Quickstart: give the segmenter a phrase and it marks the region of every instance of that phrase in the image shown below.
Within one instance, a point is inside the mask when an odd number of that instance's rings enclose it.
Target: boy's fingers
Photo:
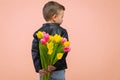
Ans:
[[[57,68],[51,65],[48,66],[48,71],[50,72],[56,69]]]
[[[48,74],[46,73],[48,72],[44,69],[40,70],[39,69],[39,73],[42,75]]]

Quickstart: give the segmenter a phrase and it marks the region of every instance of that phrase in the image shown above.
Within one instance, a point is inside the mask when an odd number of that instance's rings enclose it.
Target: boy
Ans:
[[[65,80],[65,69],[67,69],[67,65],[66,60],[67,53],[63,55],[63,58],[55,63],[55,65],[49,65],[47,70],[43,69],[42,69],[40,57],[39,47],[38,43],[39,45],[39,41],[36,35],[37,32],[40,31],[45,31],[45,32],[50,34],[51,35],[57,34],[61,35],[61,36],[66,38],[68,41],[68,35],[66,30],[59,25],[62,23],[65,9],[64,6],[58,3],[53,1],[50,1],[44,5],[43,9],[43,13],[44,19],[45,19],[47,23],[43,24],[43,25],[40,29],[35,32],[33,36],[34,38],[32,44],[32,56],[34,65],[36,72],[38,72],[40,75],[41,78],[42,76],[48,74],[46,73],[51,72],[50,80]]]

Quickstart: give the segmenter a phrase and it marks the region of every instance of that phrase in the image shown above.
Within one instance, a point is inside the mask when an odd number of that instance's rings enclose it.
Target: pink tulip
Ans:
[[[64,52],[69,52],[70,51],[70,47],[66,46],[65,48],[64,46]]]
[[[43,38],[43,39],[40,40],[40,41],[42,44],[46,44],[47,41]]]
[[[62,44],[68,40],[66,38],[62,38]]]
[[[49,39],[49,34],[48,33],[44,33],[44,38],[47,42]]]
[[[43,34],[46,34],[46,32],[43,32]]]

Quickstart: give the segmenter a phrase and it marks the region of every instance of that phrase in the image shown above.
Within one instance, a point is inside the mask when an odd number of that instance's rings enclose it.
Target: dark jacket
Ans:
[[[39,45],[39,41],[36,35],[37,32],[40,31],[45,31],[45,32],[50,34],[51,35],[58,34],[62,36],[63,37],[67,38],[68,40],[68,35],[66,30],[63,28],[58,25],[60,24],[52,23],[44,23],[46,24],[42,24],[44,25],[34,33],[33,36],[34,38],[32,44],[32,56],[33,62],[35,69],[36,73],[37,72],[41,69],[42,69],[41,61],[40,58]],[[65,53],[62,58],[62,59],[57,62],[56,62],[54,66],[56,67],[56,70],[60,70],[65,69],[67,68],[66,59],[67,53]]]

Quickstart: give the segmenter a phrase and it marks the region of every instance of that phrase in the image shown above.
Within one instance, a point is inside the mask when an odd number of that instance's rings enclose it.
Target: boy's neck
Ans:
[[[58,23],[56,23],[52,21],[47,21],[46,23],[58,24]],[[59,24],[59,25],[60,25],[61,24]]]
[[[52,21],[51,21],[47,21],[47,23],[56,23]]]

